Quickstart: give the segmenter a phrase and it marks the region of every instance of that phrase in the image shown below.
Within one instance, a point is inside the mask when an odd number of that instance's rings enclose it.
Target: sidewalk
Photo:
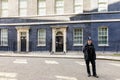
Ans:
[[[23,53],[19,52],[21,53],[6,52],[0,52],[0,57],[23,57],[38,58],[59,58],[74,59],[83,59],[84,57],[82,52],[76,53],[72,52],[71,54],[71,52],[65,53],[67,54],[61,53],[50,54],[49,52],[33,52]],[[111,54],[106,53],[102,54],[104,53],[97,53],[97,59],[104,60],[109,60],[120,61],[120,56],[116,56],[112,55],[115,53],[109,53]]]

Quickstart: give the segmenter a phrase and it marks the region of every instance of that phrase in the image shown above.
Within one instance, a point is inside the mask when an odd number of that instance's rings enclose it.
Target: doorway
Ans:
[[[25,52],[26,50],[26,37],[21,37],[21,52]]]
[[[63,36],[56,36],[56,52],[63,52]]]
[[[21,52],[28,52],[29,50],[29,31],[30,27],[28,26],[18,26],[20,27],[16,27],[17,33],[17,51],[19,52],[23,51]]]
[[[26,40],[27,42],[26,37],[26,32],[21,32],[21,38],[20,36],[21,40],[21,52],[26,52],[26,42],[27,44]]]
[[[63,52],[63,45],[64,47],[63,42],[63,36],[62,32],[57,32],[56,37],[56,52]]]
[[[57,52],[61,52],[66,53],[66,36],[67,38],[66,31],[67,33],[66,29],[67,31],[67,26],[65,25],[63,26],[51,26],[52,28],[52,51],[50,52],[54,53]]]

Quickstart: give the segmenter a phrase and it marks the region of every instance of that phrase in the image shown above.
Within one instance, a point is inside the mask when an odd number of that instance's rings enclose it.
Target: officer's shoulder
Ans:
[[[85,45],[84,43],[84,47],[87,47],[88,46],[87,42]]]

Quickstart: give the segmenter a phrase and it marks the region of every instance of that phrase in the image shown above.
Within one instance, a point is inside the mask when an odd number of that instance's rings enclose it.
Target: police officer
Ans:
[[[85,60],[87,69],[88,77],[92,76],[91,75],[90,68],[89,64],[91,63],[92,64],[92,68],[93,76],[97,78],[98,78],[97,74],[96,73],[96,62],[95,64],[96,56],[95,49],[93,44],[92,41],[91,37],[88,37],[88,40],[86,44],[84,45],[83,50]]]

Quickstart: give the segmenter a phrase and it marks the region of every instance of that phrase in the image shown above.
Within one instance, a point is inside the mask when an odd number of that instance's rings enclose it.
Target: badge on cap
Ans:
[[[89,35],[88,40],[92,40],[92,39]]]

